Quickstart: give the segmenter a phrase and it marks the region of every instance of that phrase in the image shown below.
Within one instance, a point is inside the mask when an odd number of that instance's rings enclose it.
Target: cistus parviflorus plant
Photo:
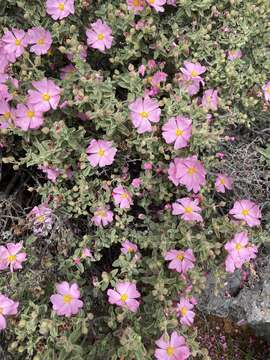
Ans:
[[[196,339],[196,304],[210,270],[219,274],[221,286],[225,272],[249,266],[266,236],[264,229],[264,209],[252,198],[238,198],[231,175],[218,172],[224,160],[223,145],[234,140],[231,132],[233,128],[253,126],[258,112],[267,112],[270,99],[269,0],[101,0],[92,1],[84,0],[4,0],[0,10],[0,122],[3,182],[2,191],[10,180],[9,175],[24,172],[30,175],[30,181],[26,180],[27,193],[21,204],[26,216],[11,216],[3,210],[2,234],[0,250],[0,340],[5,357],[15,359],[37,359],[179,360],[197,357],[207,359],[207,349],[202,349]]]

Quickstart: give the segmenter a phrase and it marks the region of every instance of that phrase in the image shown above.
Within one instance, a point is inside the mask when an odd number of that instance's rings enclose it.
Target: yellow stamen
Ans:
[[[140,4],[140,0],[133,0],[133,6],[139,6]]]
[[[184,259],[184,255],[181,253],[179,253],[176,257],[179,261],[183,261]]]
[[[43,100],[45,101],[49,101],[51,97],[48,93],[44,93],[42,96]]]
[[[184,208],[185,212],[190,214],[190,212],[191,214],[193,210],[192,207],[188,207]]]
[[[95,213],[96,216],[105,217],[106,216],[106,212],[104,210],[100,210],[96,212]]]
[[[71,295],[67,294],[63,296],[63,300],[65,304],[69,304],[73,299],[73,297]]]
[[[15,41],[15,45],[18,46],[22,45],[21,44],[21,40],[17,39]]]
[[[197,173],[197,169],[193,167],[190,167],[187,172],[189,174],[187,175],[192,175],[196,173]]]
[[[11,112],[4,112],[4,114],[3,115],[6,120],[8,120],[9,119],[11,114],[9,113]]]
[[[33,118],[35,116],[35,112],[31,111],[29,111],[28,110],[27,115],[29,118]]]
[[[169,356],[173,356],[175,351],[173,347],[171,346],[169,346],[166,350],[167,355]]]
[[[103,33],[99,33],[101,34],[98,34],[97,38],[99,39],[97,40],[104,40],[105,36]]]
[[[125,303],[128,299],[128,295],[124,293],[125,294],[122,294],[120,298],[121,302]]]
[[[149,115],[149,113],[144,111],[142,112],[139,113],[139,114],[143,119],[147,119]]]
[[[180,136],[183,135],[184,132],[182,131],[184,130],[178,129],[177,128],[175,132],[176,136]]]
[[[60,3],[58,4],[58,8],[60,11],[64,11],[65,9],[65,4],[64,3]]]
[[[235,244],[235,248],[238,252],[239,251],[242,249],[242,245],[240,243],[236,243],[238,244]]]
[[[211,96],[207,96],[207,99],[208,103],[211,103],[211,99],[212,100]]]
[[[105,150],[101,148],[98,150],[98,154],[101,158],[102,157],[105,155]]]
[[[45,216],[43,215],[39,216],[35,219],[39,222],[42,223],[45,221]]]
[[[187,312],[187,308],[185,307],[184,306],[181,310],[181,314],[182,316],[186,316]]]
[[[267,89],[267,91],[270,95],[270,85]]]
[[[192,78],[193,77],[197,77],[198,76],[198,72],[195,70],[194,69],[191,73]]]
[[[247,209],[243,209],[242,211],[242,215],[246,216],[249,215],[249,210]]]
[[[220,179],[220,184],[225,185],[225,179],[223,178]]]
[[[38,40],[37,43],[39,45],[44,45],[45,41],[44,38],[42,38]]]
[[[128,251],[129,253],[134,252],[134,249],[130,247],[129,246]]]
[[[9,255],[7,258],[10,263],[15,261],[16,259],[16,255]]]
[[[0,315],[4,314],[3,313],[3,309],[4,308],[0,307]]]
[[[122,195],[121,193],[121,198],[123,199],[127,199],[128,198],[128,194],[127,193],[123,193]]]

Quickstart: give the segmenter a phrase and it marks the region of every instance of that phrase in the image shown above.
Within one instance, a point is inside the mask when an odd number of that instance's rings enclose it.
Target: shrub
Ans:
[[[207,271],[216,271],[222,277],[226,253],[224,246],[239,232],[248,230],[249,242],[259,245],[265,238],[260,226],[260,210],[231,192],[221,173],[218,178],[226,191],[223,195],[215,184],[224,146],[233,140],[230,134],[232,128],[253,126],[257,113],[267,111],[269,96],[269,21],[269,4],[267,0],[185,0],[127,1],[77,0],[74,5],[72,0],[20,1],[6,0],[1,11],[2,39],[0,43],[1,95],[0,111],[4,185],[17,173],[15,187],[24,188],[24,196],[16,200],[28,215],[8,210],[10,187],[3,199],[1,261],[1,293],[9,299],[0,298],[0,323],[4,328],[3,315],[8,315],[8,325],[2,336],[4,351],[15,359],[154,359],[185,359],[189,354],[207,357],[207,349],[201,349],[196,339],[196,328],[188,326],[193,322],[196,299],[204,288]],[[24,245],[19,251],[28,255],[26,261],[20,263],[19,254],[7,248],[10,242]],[[240,267],[238,261],[234,251],[231,259],[236,267]],[[14,261],[18,262],[19,269],[9,268]],[[229,213],[235,203],[234,220]],[[139,10],[136,15],[131,8],[137,6]]]

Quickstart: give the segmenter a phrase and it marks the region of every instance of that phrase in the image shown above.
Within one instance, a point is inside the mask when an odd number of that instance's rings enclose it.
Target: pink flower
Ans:
[[[53,221],[52,218],[52,209],[48,208],[46,204],[40,204],[39,206],[35,206],[30,212],[27,216],[32,220],[33,230],[33,231],[35,235],[39,235],[46,236],[49,231],[51,230]]]
[[[53,294],[50,298],[50,300],[53,305],[53,309],[57,314],[57,315],[69,317],[78,313],[83,306],[83,301],[80,300],[80,291],[78,286],[75,282],[71,285],[65,281],[59,284],[56,284],[57,294]]]
[[[146,68],[145,65],[144,66],[143,64],[139,66],[138,73],[142,76],[144,76]]]
[[[194,263],[196,260],[193,253],[192,249],[189,249],[185,251],[172,249],[165,254],[165,260],[170,261],[168,268],[174,270],[175,270],[180,273],[186,274],[188,270],[192,269],[194,267]]]
[[[22,265],[20,264],[25,261],[27,256],[26,253],[20,251],[22,248],[22,243],[16,243],[18,244],[13,243],[9,243],[5,245],[7,246],[0,246],[0,270],[6,269],[6,268],[10,267],[10,271],[13,272],[13,271],[18,269],[22,269]]]
[[[92,254],[89,248],[84,248],[82,251],[82,257],[84,258],[88,257],[92,257]]]
[[[186,90],[187,90],[189,95],[192,96],[198,93],[200,89],[200,81],[196,80],[192,80],[189,75],[183,74],[182,74],[180,78],[179,83],[180,87],[182,87]]]
[[[141,98],[136,99],[136,100],[128,106],[131,112],[131,119],[134,126],[137,130],[139,134],[147,132],[151,132],[152,130],[151,122],[155,123],[159,122],[160,118],[161,111],[159,107],[158,101],[147,97],[145,99]]]
[[[138,248],[137,245],[127,240],[126,240],[120,245],[122,245],[121,252],[124,253],[124,254],[137,252]]]
[[[258,208],[257,204],[249,200],[241,200],[235,202],[233,207],[230,211],[229,214],[233,215],[235,219],[244,220],[248,226],[252,227],[260,225],[261,212],[259,206]]]
[[[87,45],[91,47],[99,50],[103,52],[107,49],[111,49],[113,37],[111,36],[112,32],[112,29],[105,23],[101,20],[100,19],[95,22],[91,24],[91,28],[86,30],[87,40]]]
[[[148,4],[152,7],[158,12],[164,12],[164,7],[162,6],[166,4],[166,0],[146,0]]]
[[[148,60],[147,66],[149,70],[151,70],[157,67],[157,64],[155,60],[153,59],[149,59],[151,60]]]
[[[242,53],[241,50],[229,50],[228,53],[228,59],[232,61],[234,60],[242,57]]]
[[[217,90],[211,89],[209,89],[204,92],[202,100],[202,105],[205,110],[211,110],[216,111],[218,107],[218,99]]]
[[[70,64],[60,69],[60,76],[61,80],[64,80],[68,75],[69,74],[74,73],[76,70],[75,66],[72,64]]]
[[[106,226],[113,221],[113,212],[109,210],[105,207],[98,207],[94,213],[94,217],[93,215],[92,220],[93,221],[95,225],[100,227],[102,226]]]
[[[135,188],[139,188],[142,182],[140,178],[134,178],[132,181],[131,185]]]
[[[4,50],[7,54],[11,54],[15,56],[17,58],[22,55],[24,51],[26,46],[28,45],[25,31],[13,28],[12,27],[12,31],[7,31],[5,32],[3,38],[2,36],[2,40],[4,43]]]
[[[95,167],[97,166],[102,167],[113,164],[114,159],[115,155],[117,151],[118,150],[114,147],[112,142],[104,140],[97,140],[93,139],[90,143],[86,151],[88,155],[87,157],[91,165],[91,166]]]
[[[108,300],[110,304],[114,304],[121,307],[126,308],[133,312],[137,311],[140,304],[139,303],[136,299],[140,297],[140,293],[138,292],[135,284],[128,282],[121,282],[116,285],[116,290],[110,289],[108,289],[107,294],[109,298]]]
[[[123,208],[128,209],[133,203],[132,198],[130,193],[121,186],[117,186],[119,187],[114,188],[112,194],[115,204],[120,206],[120,208]]]
[[[60,20],[66,17],[71,14],[75,14],[74,4],[74,0],[47,0],[46,3],[46,10],[49,15],[55,20]]]
[[[217,152],[215,156],[220,159],[223,159],[225,155],[223,152],[218,152],[218,154]]]
[[[9,298],[4,295],[0,293],[0,331],[5,329],[6,327],[6,316],[12,315],[16,315],[18,311],[19,302],[15,302]]]
[[[215,182],[215,188],[217,192],[225,193],[226,188],[227,189],[230,190],[232,189],[233,179],[230,177],[223,174],[218,174],[218,175]]]
[[[12,124],[15,117],[15,113],[14,109],[11,108],[7,101],[2,101],[4,100],[0,101],[0,128],[6,128],[10,126]]]
[[[38,168],[39,169],[43,171],[47,176],[47,178],[53,182],[57,182],[56,181],[57,178],[61,173],[59,169],[48,166],[39,165]]]
[[[179,116],[170,118],[163,126],[162,129],[162,135],[165,140],[168,144],[174,143],[174,148],[175,150],[183,148],[187,146],[192,132],[192,120],[189,119],[185,117]]]
[[[152,170],[153,166],[154,165],[150,162],[146,162],[146,164],[145,162],[143,166],[144,170]]]
[[[168,75],[164,72],[160,71],[157,71],[152,77],[151,81],[151,85],[155,87],[159,87],[161,82],[165,82],[167,78]]]
[[[176,5],[176,0],[167,0],[167,5],[177,6]]]
[[[47,53],[51,46],[52,42],[52,38],[50,32],[41,27],[35,27],[33,28],[28,30],[27,36],[28,44],[34,44],[30,47],[30,51],[36,54],[37,55],[42,55]]]
[[[158,349],[156,349],[155,354],[156,359],[161,360],[183,360],[187,359],[190,355],[190,352],[188,346],[186,345],[185,338],[181,336],[178,335],[176,331],[173,331],[170,338],[164,335],[157,341],[156,342],[157,347],[158,345]]]
[[[192,325],[194,321],[195,313],[192,311],[191,311],[194,307],[194,305],[189,300],[185,298],[181,298],[179,303],[177,304],[177,308],[178,316],[180,316],[180,323],[183,325],[190,326]]]
[[[188,222],[195,221],[201,222],[203,219],[201,215],[200,216],[201,209],[198,205],[199,203],[198,199],[193,200],[190,198],[187,197],[179,199],[174,203],[172,205],[173,210],[172,213],[174,215],[181,215],[182,219]]]
[[[199,192],[201,186],[205,184],[205,179],[206,173],[205,169],[202,164],[197,158],[197,156],[191,156],[183,159],[179,158],[176,158],[170,163],[168,172],[169,178],[176,186],[180,184],[185,185],[188,191],[192,191],[195,193]]]
[[[266,101],[270,101],[270,81],[268,82],[264,85],[262,89],[263,89],[265,98]]]
[[[37,111],[29,104],[19,104],[17,105],[16,114],[15,125],[20,128],[24,131],[28,131],[30,129],[36,129],[40,128],[43,124],[43,114],[41,111]]]
[[[144,9],[144,0],[127,0],[128,9],[132,11],[136,14]]]
[[[246,232],[242,232],[236,234],[233,239],[225,244],[225,249],[227,250],[228,254],[225,262],[226,266],[226,272],[234,272],[235,268],[240,269],[245,262],[247,262],[256,257],[257,247],[254,245],[249,244],[248,234]]]
[[[191,80],[200,82],[203,86],[204,84],[204,82],[201,76],[200,75],[204,73],[206,70],[206,68],[198,63],[194,63],[186,61],[184,62],[184,66],[185,67],[181,68],[182,73],[187,76]]]
[[[36,111],[45,112],[50,110],[51,108],[55,110],[58,106],[60,99],[60,88],[51,80],[45,78],[40,81],[33,81],[32,84],[36,90],[28,90],[29,95],[28,100],[29,105],[33,106]]]

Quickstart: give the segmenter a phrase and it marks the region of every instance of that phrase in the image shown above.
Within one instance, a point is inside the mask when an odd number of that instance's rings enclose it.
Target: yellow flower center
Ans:
[[[246,216],[249,215],[249,210],[247,209],[243,209],[242,211],[242,215]]]
[[[8,120],[9,119],[11,114],[9,113],[11,112],[4,112],[4,114],[3,115],[6,120]]]
[[[207,99],[208,103],[211,103],[211,99],[212,100],[211,96],[207,96]]]
[[[133,0],[133,6],[139,6],[140,4],[140,0]]]
[[[166,350],[167,355],[169,356],[173,356],[175,351],[173,347],[171,346],[169,346]]]
[[[184,306],[181,310],[181,314],[182,316],[186,316],[187,312],[187,308],[185,307]]]
[[[270,95],[270,85],[267,89],[267,91]]]
[[[198,76],[198,72],[195,70],[194,69],[191,73],[192,78],[193,77],[197,77]]]
[[[44,101],[49,101],[51,97],[48,93],[44,93],[42,97]]]
[[[105,36],[103,33],[99,33],[101,34],[98,34],[97,38],[99,39],[97,40],[104,40]]]
[[[102,157],[105,155],[105,150],[101,148],[98,150],[98,154],[101,158]]]
[[[121,302],[125,303],[128,299],[128,295],[124,293],[125,294],[122,294],[120,298]]]
[[[17,39],[15,41],[15,45],[18,46],[22,45],[21,44],[21,40]]]
[[[142,112],[139,113],[139,114],[143,119],[147,119],[149,115],[149,113],[144,111]]]
[[[58,4],[58,8],[60,11],[64,11],[65,7],[65,4],[64,3],[60,3]]]
[[[10,263],[15,261],[16,259],[16,255],[9,255],[7,258]]]
[[[4,308],[0,307],[0,315],[4,314],[3,313],[3,309]]]
[[[37,221],[41,223],[44,222],[45,218],[45,216],[43,215],[39,216],[36,218]]]
[[[177,135],[175,136],[179,136],[183,135],[184,131],[180,129],[176,129],[175,134]]]
[[[186,213],[190,214],[190,212],[191,214],[193,210],[192,207],[185,207],[185,209],[184,209]]]
[[[128,249],[129,254],[130,253],[134,252],[134,249],[130,247]]]
[[[32,111],[28,111],[27,114],[27,115],[29,118],[33,118],[35,114],[36,113]]]
[[[121,193],[121,198],[123,199],[127,199],[128,198],[128,194],[127,193],[123,193],[122,195]]]
[[[72,303],[70,302],[74,299],[73,298],[71,295],[67,294],[63,296],[63,300],[65,304],[67,304]]]
[[[37,42],[38,45],[44,45],[45,41],[44,38],[40,38]]]
[[[235,249],[238,251],[240,251],[242,249],[242,245],[240,243],[236,243],[235,245]]]
[[[96,216],[105,217],[106,216],[106,212],[104,210],[100,210],[96,212],[95,213]]]
[[[189,174],[187,175],[192,175],[196,173],[197,173],[197,169],[194,167],[190,167],[187,172]]]
[[[181,253],[179,253],[176,257],[179,261],[183,261],[184,259],[184,255]]]
[[[220,184],[224,185],[225,183],[225,179],[223,178],[220,179]]]

